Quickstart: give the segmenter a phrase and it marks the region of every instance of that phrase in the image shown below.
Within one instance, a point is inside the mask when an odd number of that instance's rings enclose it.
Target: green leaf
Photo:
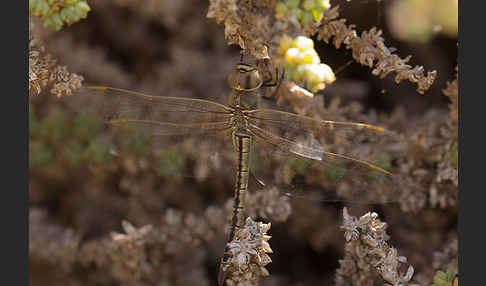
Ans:
[[[314,14],[308,11],[305,12],[304,11],[300,20],[302,25],[306,26],[310,24],[312,21],[313,15]]]
[[[87,156],[89,163],[105,164],[109,162],[112,158],[112,156],[110,153],[110,148],[111,142],[108,140],[95,140],[90,143],[87,150]]]
[[[151,134],[150,129],[144,127],[136,126],[130,126],[127,124],[128,129],[125,133],[123,137],[123,141],[124,145],[128,147],[132,151],[139,155],[144,154],[147,150],[147,148],[151,141]]]
[[[312,159],[304,158],[299,158],[291,157],[288,159],[288,163],[292,169],[296,171],[296,173],[301,174],[299,175],[304,175],[305,173],[312,164],[313,160]]]
[[[391,158],[388,154],[384,153],[382,154],[381,154],[373,161],[371,163],[387,171],[391,171],[392,164],[391,163]],[[382,172],[378,170],[372,169],[370,167],[370,171],[368,175],[370,179],[378,180],[382,179],[387,175]]]
[[[334,181],[338,180],[346,175],[347,170],[346,165],[344,162],[329,162],[328,166],[324,169],[324,172],[327,178]]]
[[[300,2],[300,0],[287,0],[287,6],[291,8],[297,8],[299,6]]]
[[[451,148],[448,153],[448,159],[451,163],[452,165],[456,170],[458,167],[458,148],[457,143],[454,143],[451,147]]]
[[[64,151],[63,154],[67,161],[70,167],[75,167],[81,162],[84,149],[83,149],[82,145],[79,141],[75,140],[70,142],[70,143]]]
[[[29,135],[30,139],[37,136],[38,132],[38,124],[36,116],[34,110],[33,106],[30,103],[29,105]]]
[[[31,146],[29,154],[29,164],[31,167],[35,167],[43,165],[46,165],[52,158],[52,152],[49,148],[48,146],[41,142],[38,142],[34,144],[31,144]]]
[[[75,116],[73,123],[73,130],[74,136],[81,140],[86,142],[92,140],[96,135],[99,131],[101,126],[101,122],[94,116],[86,112],[80,112]]]
[[[159,166],[157,169],[157,175],[164,177],[176,177],[180,176],[182,172],[185,167],[185,159],[183,155],[179,153],[174,150],[168,150],[161,153],[159,160]]]
[[[42,136],[46,137],[48,141],[52,144],[56,144],[62,141],[69,134],[70,130],[69,125],[67,121],[67,117],[61,109],[54,108],[45,119],[41,122],[41,132]]]

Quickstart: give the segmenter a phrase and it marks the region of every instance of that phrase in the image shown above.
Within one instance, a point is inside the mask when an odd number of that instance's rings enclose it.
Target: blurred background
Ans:
[[[224,25],[207,18],[209,1],[129,0],[87,1],[91,9],[86,18],[59,30],[45,27],[37,17],[31,16],[29,64],[36,76],[51,73],[73,84],[72,95],[57,93],[42,84],[30,98],[29,144],[30,256],[31,285],[215,285],[220,259],[225,245],[232,202],[235,162],[231,142],[223,140],[202,140],[196,136],[178,143],[176,149],[160,149],[148,134],[137,130],[114,131],[101,123],[109,114],[91,115],[82,111],[100,103],[86,99],[84,89],[78,89],[83,76],[83,85],[105,85],[164,96],[207,99],[226,104],[230,90],[226,78],[240,60],[240,49],[237,45],[228,46],[224,36]],[[261,280],[259,285],[357,285],[355,280],[335,282],[336,272],[345,254],[344,232],[341,228],[343,207],[347,206],[353,216],[359,217],[370,211],[378,212],[380,219],[388,224],[389,243],[415,268],[413,282],[430,286],[437,272],[450,270],[457,275],[457,87],[456,76],[457,56],[457,1],[441,0],[428,1],[408,0],[355,0],[351,1],[331,1],[332,8],[339,5],[339,16],[354,26],[359,35],[375,26],[382,31],[386,47],[394,47],[401,58],[412,55],[410,66],[421,65],[428,71],[437,70],[437,77],[431,88],[421,95],[414,84],[404,80],[397,85],[392,76],[382,79],[371,74],[371,69],[354,61],[350,51],[314,39],[314,46],[322,61],[334,70],[337,80],[304,103],[317,114],[347,121],[360,121],[385,127],[400,135],[402,144],[396,143],[391,150],[389,162],[403,189],[395,200],[383,203],[349,202],[325,202],[285,195],[276,191],[249,193],[247,215],[272,223],[270,231],[273,262],[267,266],[270,276]],[[283,100],[277,108],[295,113],[295,102]],[[376,277],[358,285],[382,285],[384,281]],[[279,165],[275,173],[292,169]]]

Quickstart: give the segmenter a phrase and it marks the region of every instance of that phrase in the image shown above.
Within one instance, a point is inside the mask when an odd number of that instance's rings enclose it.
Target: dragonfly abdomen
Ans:
[[[233,135],[233,140],[238,158],[237,163],[236,179],[234,193],[234,201],[232,219],[230,234],[228,238],[228,243],[232,241],[234,237],[237,228],[240,228],[244,223],[244,218],[243,214],[245,203],[246,193],[248,186],[249,176],[251,137],[249,134],[235,132]],[[226,246],[224,255],[221,262],[218,278],[219,285],[223,285],[225,278],[225,267],[230,257],[227,246]]]
[[[234,205],[233,218],[234,226],[239,227],[244,224],[243,212],[248,185],[249,175],[251,136],[247,134],[235,133],[235,148],[238,156],[237,165],[235,188],[234,195]]]

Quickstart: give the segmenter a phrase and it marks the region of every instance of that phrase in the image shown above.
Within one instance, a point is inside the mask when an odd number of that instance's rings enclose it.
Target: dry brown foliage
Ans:
[[[227,75],[239,58],[239,50],[226,46],[225,37],[258,58],[272,56],[283,30],[291,36],[302,32],[293,19],[276,19],[271,8],[275,1],[209,1],[158,1],[93,1],[87,20],[55,33],[36,25],[31,32],[29,83],[31,94],[46,94],[30,98],[37,122],[30,144],[31,151],[41,145],[50,150],[47,163],[30,165],[30,263],[31,285],[215,285],[219,262],[224,248],[232,206],[231,194],[234,183],[234,154],[230,141],[193,138],[180,145],[178,150],[184,157],[190,178],[169,179],[158,174],[160,149],[150,148],[140,153],[121,149],[105,163],[83,161],[71,166],[67,154],[73,150],[74,135],[63,130],[74,123],[85,93],[59,98],[42,92],[48,90],[57,95],[66,94],[79,86],[82,77],[90,84],[102,84],[160,95],[208,99],[227,104]],[[361,66],[356,69],[366,76],[359,79],[346,74],[313,98],[293,98],[283,89],[291,83],[283,82],[280,92],[282,107],[317,118],[361,122],[378,125],[394,133],[393,141],[379,137],[373,138],[359,150],[367,157],[383,151],[390,156],[391,171],[401,180],[400,194],[389,203],[373,205],[349,204],[349,213],[360,216],[374,210],[380,217],[369,214],[357,219],[346,213],[343,230],[342,210],[346,203],[326,203],[286,196],[276,189],[257,190],[249,188],[247,216],[271,222],[271,264],[266,266],[271,276],[256,280],[261,285],[379,285],[390,283],[430,285],[435,271],[450,268],[457,272],[457,207],[458,81],[453,79],[440,94],[450,76],[437,77],[443,81],[430,86],[436,74],[407,64],[411,57],[402,59],[383,43],[388,35],[375,29],[358,33],[343,11],[340,19],[337,7],[327,12],[322,22],[306,29],[304,33],[334,44],[326,47],[320,40],[315,42],[326,54],[340,45],[351,51],[354,60],[373,69],[373,75],[383,77],[394,72],[396,82],[405,79],[417,84],[419,92],[427,91],[427,97],[421,96],[405,84],[387,86],[388,94],[376,98],[376,83]],[[282,157],[273,159],[272,179],[282,182],[296,175]],[[444,62],[455,64],[456,59],[437,53],[430,57],[437,63],[438,75],[451,74]],[[111,130],[100,128],[93,141],[111,138]],[[311,172],[301,176],[303,180],[325,184],[317,174]],[[431,54],[420,49],[410,49],[419,62]],[[387,197],[380,189],[369,189],[369,195],[378,199]],[[54,124],[45,119],[56,110],[64,112],[64,117],[55,117]],[[56,142],[49,135],[57,132],[64,134]],[[413,265],[414,275],[407,274],[408,264]],[[329,144],[330,150],[340,148],[339,144]],[[90,142],[85,142],[79,148],[86,149]],[[436,50],[445,45],[431,44]],[[219,25],[207,14],[225,25]],[[230,5],[237,2],[239,9]],[[404,270],[397,266],[407,264]]]

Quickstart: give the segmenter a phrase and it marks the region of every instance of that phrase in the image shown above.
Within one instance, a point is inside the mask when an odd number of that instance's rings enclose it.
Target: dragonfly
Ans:
[[[116,116],[106,120],[107,124],[117,126],[132,125],[149,129],[153,136],[175,136],[179,135],[202,136],[221,136],[227,140],[231,139],[236,159],[236,178],[234,188],[234,201],[228,242],[232,241],[236,230],[244,224],[245,197],[248,190],[251,167],[250,161],[255,145],[268,155],[277,153],[301,158],[320,165],[332,171],[327,176],[331,185],[338,185],[345,180],[354,180],[363,192],[372,185],[367,183],[379,181],[385,188],[396,189],[392,174],[378,165],[351,155],[328,150],[326,145],[319,142],[319,138],[325,137],[345,138],[345,135],[358,137],[363,132],[379,135],[385,132],[383,128],[363,123],[323,120],[269,108],[259,108],[261,95],[259,91],[262,87],[276,85],[271,79],[265,79],[257,65],[240,62],[228,76],[228,84],[231,89],[228,106],[209,100],[163,96],[157,96],[106,86],[90,86],[91,90],[102,92],[104,98],[115,103]],[[224,265],[228,263],[230,256],[227,247],[221,260],[218,281],[221,286],[224,282],[225,276]],[[369,174],[379,174],[378,178]]]

